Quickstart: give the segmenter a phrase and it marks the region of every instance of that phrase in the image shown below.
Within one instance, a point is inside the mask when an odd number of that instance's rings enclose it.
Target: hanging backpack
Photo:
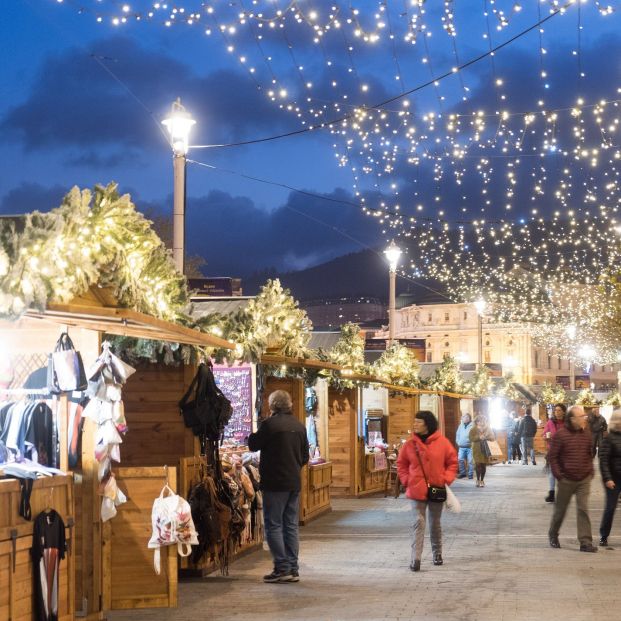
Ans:
[[[230,402],[216,385],[211,365],[201,363],[187,391],[179,402],[180,412],[183,418],[185,426],[191,429],[195,436],[216,442],[222,438],[225,427],[231,419],[232,409]]]
[[[164,546],[177,545],[177,549],[180,556],[189,556],[192,550],[191,546],[198,545],[198,539],[192,516],[190,506],[186,500],[173,492],[171,488],[166,484],[163,488],[158,498],[155,499],[152,510],[152,535],[148,545],[149,549],[154,549],[154,564],[155,572],[159,575],[161,571],[160,549]]]

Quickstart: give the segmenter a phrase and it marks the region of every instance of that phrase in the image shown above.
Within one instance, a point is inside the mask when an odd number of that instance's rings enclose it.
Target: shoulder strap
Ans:
[[[179,406],[182,407],[188,402],[193,391],[196,387],[197,397],[200,386],[197,386],[198,381],[204,382],[205,366],[202,362],[198,368],[197,372],[192,381],[188,389],[179,402]]]
[[[425,481],[428,487],[429,487],[429,485],[426,474],[418,448],[417,444],[415,442],[414,444],[414,448],[417,455],[420,466],[424,476]]]

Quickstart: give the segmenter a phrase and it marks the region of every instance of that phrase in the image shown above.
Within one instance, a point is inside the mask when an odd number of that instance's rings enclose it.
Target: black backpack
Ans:
[[[180,411],[186,427],[190,428],[195,435],[205,440],[216,442],[220,441],[223,435],[224,429],[229,422],[233,411],[230,402],[216,385],[211,364],[201,363],[195,376],[187,391],[179,403]]]

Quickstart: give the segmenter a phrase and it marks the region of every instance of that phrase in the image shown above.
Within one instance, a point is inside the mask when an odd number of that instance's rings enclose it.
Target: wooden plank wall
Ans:
[[[195,369],[192,367],[146,364],[138,366],[135,374],[130,377],[123,390],[123,399],[128,428],[121,447],[122,466],[177,466],[181,457],[192,456],[194,452],[194,439],[190,431],[186,429],[179,411],[178,404],[194,374]]]
[[[332,481],[331,496],[355,495],[356,491],[355,487],[356,473],[356,452],[357,431],[356,427],[357,415],[357,389],[352,389],[339,392],[330,387],[328,394],[329,411],[328,430],[328,438],[330,450],[330,460],[332,464]]]
[[[444,435],[456,446],[455,438],[457,429],[460,423],[461,418],[460,401],[459,399],[445,396],[442,397],[443,403],[444,425]]]
[[[389,399],[388,441],[389,445],[400,445],[402,439],[408,440],[412,432],[414,415],[418,408],[419,400],[418,396],[392,395]]]
[[[153,551],[146,548],[151,535],[151,516],[153,501],[159,495],[166,480],[165,469],[160,467],[119,468],[115,471],[119,488],[127,495],[128,501],[119,507],[117,516],[104,524],[104,555],[103,564],[106,569],[103,579],[104,610],[108,610],[153,607],[175,607],[177,603],[177,546],[169,546],[161,549],[161,575],[156,575],[153,564]],[[176,468],[168,468],[168,481],[170,488],[176,489]]]

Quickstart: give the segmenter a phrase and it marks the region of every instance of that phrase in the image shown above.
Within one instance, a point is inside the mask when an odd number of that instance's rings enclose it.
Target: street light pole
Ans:
[[[399,258],[402,252],[393,239],[384,253],[389,263],[389,340],[388,345],[391,346],[395,343],[395,323],[396,301],[396,271]]]
[[[166,126],[170,136],[173,153],[173,259],[177,272],[184,273],[185,221],[186,191],[186,157],[189,146],[189,133],[195,122],[187,112],[178,98],[172,105],[171,116],[161,122]]]
[[[477,327],[478,327],[477,333],[478,345],[478,364],[477,368],[481,370],[483,363],[483,357],[482,353],[483,343],[483,313],[485,312],[486,304],[484,299],[480,298],[474,303],[474,305],[477,311],[478,321]]]

